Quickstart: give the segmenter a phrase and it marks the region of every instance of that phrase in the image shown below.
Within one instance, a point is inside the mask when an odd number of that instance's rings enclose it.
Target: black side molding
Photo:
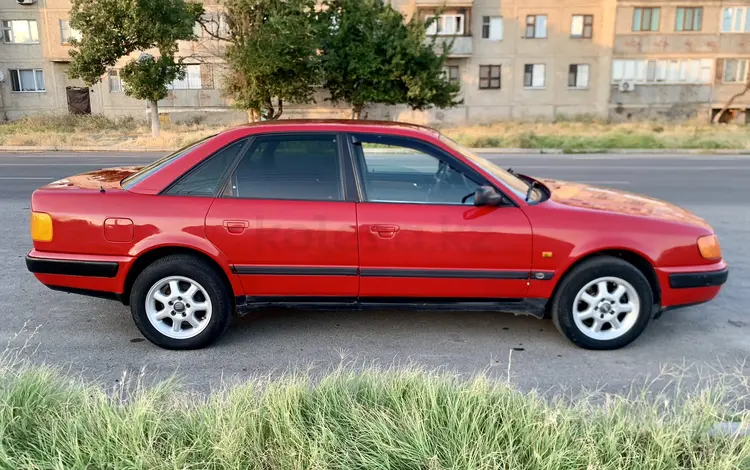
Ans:
[[[46,274],[53,274],[90,277],[115,278],[119,269],[119,264],[116,262],[104,262],[82,261],[37,258],[26,256],[26,262],[27,268],[31,273]]]
[[[713,287],[722,285],[728,280],[728,268],[718,271],[706,272],[669,274],[669,283],[671,288],[679,289],[684,288]]]
[[[316,275],[325,276],[357,276],[359,270],[355,267],[350,268],[346,267],[296,267],[274,266],[258,266],[232,265],[231,269],[233,273],[245,275],[299,275],[312,276]]]
[[[363,277],[392,277],[415,278],[434,278],[489,279],[524,280],[529,279],[530,273],[526,271],[481,270],[468,270],[420,269],[384,268],[360,268],[360,275]]]

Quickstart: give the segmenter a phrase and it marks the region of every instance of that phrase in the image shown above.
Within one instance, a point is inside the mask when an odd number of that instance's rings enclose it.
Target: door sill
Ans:
[[[422,311],[499,311],[521,315],[528,315],[543,319],[548,299],[539,298],[513,299],[494,299],[446,298],[399,298],[377,297],[373,298],[341,297],[249,296],[238,296],[236,300],[237,312],[240,316],[256,311],[266,309],[332,310],[396,309]]]

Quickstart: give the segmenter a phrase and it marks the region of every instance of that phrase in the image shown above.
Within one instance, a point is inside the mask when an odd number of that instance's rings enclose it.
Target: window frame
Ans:
[[[11,93],[47,93],[46,84],[44,78],[44,69],[40,68],[16,68],[14,69],[8,69],[8,73],[9,79],[11,83]],[[34,90],[23,90],[21,79],[21,71],[31,71],[33,75],[35,88]],[[43,90],[38,88],[37,77],[37,73],[41,72],[42,76],[42,79],[44,86]],[[13,89],[13,73],[15,72],[17,80],[19,87],[18,91]]]
[[[167,89],[171,91],[192,90],[200,90],[204,89],[202,81],[202,64],[198,63],[187,63],[182,65],[185,70],[185,77],[181,80],[175,80],[167,85]],[[198,67],[198,74],[197,74],[199,82],[197,87],[191,86],[189,78],[190,77],[188,69],[190,66],[194,67]],[[187,86],[177,88],[173,85],[177,82],[185,82]]]
[[[719,32],[721,34],[741,34],[750,32],[750,6],[726,6],[721,9]],[[724,24],[726,13],[731,9],[730,30],[724,30]],[[738,21],[740,22],[740,29],[734,29]]]
[[[347,167],[350,163],[343,140],[346,138],[342,132],[331,131],[270,132],[243,137],[249,139],[246,147],[241,150],[230,166],[228,171],[223,175],[224,180],[219,184],[216,198],[251,201],[256,200],[295,202],[301,201],[323,203],[335,203],[356,202],[356,197],[349,182],[353,180],[353,176]],[[339,182],[341,199],[332,200],[297,198],[274,198],[244,197],[236,196],[228,192],[233,175],[243,159],[259,140],[268,139],[300,138],[305,137],[310,138],[316,136],[335,136],[337,145],[337,156],[340,181]],[[221,150],[226,149],[225,145]]]
[[[703,6],[680,6],[675,8],[675,19],[674,32],[684,32],[693,33],[702,31],[703,21]],[[687,22],[686,20],[688,11],[692,14],[689,28],[686,28]],[[680,17],[680,11],[682,11],[682,17]],[[682,19],[682,25],[680,25],[680,19]]]
[[[486,39],[495,42],[503,40],[504,32],[503,16],[497,15],[482,16],[482,39]],[[497,18],[500,22],[500,28],[499,39],[495,39],[491,38],[492,34],[492,20]]]
[[[354,179],[359,197],[358,202],[372,204],[422,205],[472,207],[474,206],[464,203],[426,202],[404,201],[371,201],[367,199],[363,169],[366,172],[365,162],[360,161],[354,148],[361,139],[373,140],[380,137],[384,143],[383,145],[401,146],[420,151],[438,160],[443,161],[479,186],[487,185],[492,187],[504,196],[504,204],[497,207],[516,207],[515,201],[507,195],[505,188],[488,179],[458,158],[442,148],[430,142],[415,137],[403,136],[374,132],[350,132],[345,134],[351,164],[354,171]],[[403,143],[412,143],[413,146],[407,146]]]
[[[479,64],[478,88],[481,90],[498,90],[502,89],[502,64]],[[482,72],[483,68],[487,68],[488,74],[486,78],[482,78]],[[496,68],[498,72],[496,78],[493,78],[492,73],[494,68]],[[487,79],[487,85],[482,87],[482,81]],[[497,86],[492,86],[493,80],[497,80]]]
[[[547,39],[548,35],[548,14],[531,14],[526,16],[526,21],[524,35],[524,39]],[[545,17],[544,26],[544,36],[539,36],[537,35],[539,28],[539,17]],[[529,28],[533,28],[532,31],[533,31],[531,37],[529,34]],[[529,20],[533,17],[533,21]]]
[[[71,45],[70,39],[75,39],[79,41],[81,40],[81,32],[70,25],[70,19],[59,19],[60,35],[61,41],[61,45]],[[67,24],[67,29],[70,34],[66,39],[64,36],[64,31],[63,24]],[[72,34],[75,32],[77,34]]]
[[[443,65],[443,72],[445,76],[447,81],[451,84],[456,84],[460,85],[461,81],[460,72],[460,65]],[[455,80],[453,77],[452,72],[455,71],[456,73]]]
[[[444,14],[436,15],[432,14],[425,17],[425,21],[434,18],[438,18],[426,29],[426,34],[429,36],[464,36],[466,33],[466,14],[462,13],[442,13]],[[445,28],[445,20],[450,17],[450,18],[455,18],[461,17],[461,27],[459,31],[448,33],[444,32]]]
[[[35,19],[5,19],[0,21],[0,30],[2,30],[2,41],[4,44],[23,45],[36,45],[40,44],[38,21]],[[25,42],[19,42],[15,41],[15,33],[13,29],[13,22],[26,22],[29,29],[29,38],[32,40]],[[35,24],[36,40],[33,40],[32,30],[30,25],[32,22]],[[8,32],[11,39],[10,41],[6,41],[6,31]]]
[[[540,90],[546,88],[546,64],[542,63],[532,63],[528,64],[524,64],[524,89],[531,90]],[[543,84],[540,86],[533,86],[534,78],[534,71],[536,66],[540,66],[543,67]],[[526,77],[529,72],[527,72],[527,67],[531,67],[531,84],[529,85],[526,84]]]
[[[747,82],[750,65],[750,59],[736,58],[726,58],[723,60],[723,64],[721,72],[721,83],[729,85],[742,85]],[[736,68],[734,75],[737,80],[731,81],[726,81],[726,76],[727,66],[730,61],[737,63]],[[743,69],[740,67],[741,63],[744,63],[744,74],[739,74]]]
[[[107,75],[107,81],[109,93],[124,93],[124,83],[120,74],[120,69],[113,69],[108,70]],[[114,90],[112,85],[113,83],[113,77],[117,78],[117,83],[119,83],[119,90]]]
[[[593,14],[573,14],[571,17],[571,25],[570,38],[575,39],[593,39]],[[574,20],[577,16],[582,18],[581,34],[574,34],[573,29],[574,24]],[[588,29],[588,35],[587,32],[587,27]]]
[[[646,33],[659,32],[661,25],[661,7],[642,7],[634,7],[631,23],[631,31],[637,33]],[[648,13],[648,28],[644,30],[644,19],[646,10]],[[656,24],[654,29],[654,13],[656,13]],[[638,17],[638,23],[636,23],[636,17]],[[638,24],[638,29],[636,29],[636,24]]]
[[[611,84],[617,84],[623,81],[631,81],[638,84],[651,85],[700,84],[710,84],[714,82],[713,74],[715,70],[715,66],[712,59],[663,59],[658,57],[653,58],[643,59],[613,59],[610,73],[611,79]],[[686,79],[674,81],[669,80],[668,70],[669,62],[674,60],[678,60],[680,71],[684,66],[687,71]],[[693,62],[697,70],[697,76],[695,81],[690,79],[690,69]],[[634,77],[624,77],[627,70],[626,63],[631,62],[633,66],[629,68],[634,72]],[[615,70],[619,66],[623,76],[619,77]],[[640,69],[643,73],[642,77],[638,75]],[[711,65],[707,67],[710,62]]]

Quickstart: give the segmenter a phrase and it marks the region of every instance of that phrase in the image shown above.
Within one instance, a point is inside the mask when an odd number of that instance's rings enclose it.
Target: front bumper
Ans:
[[[728,279],[728,265],[722,260],[710,265],[656,268],[656,272],[660,287],[661,310],[666,310],[704,303],[714,299]]]
[[[669,275],[669,284],[672,289],[683,289],[722,286],[728,279],[728,267],[721,270],[706,272],[673,273]]]

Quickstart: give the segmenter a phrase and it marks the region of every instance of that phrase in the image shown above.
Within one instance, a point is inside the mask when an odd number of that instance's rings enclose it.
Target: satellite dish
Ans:
[[[5,77],[2,71],[0,71],[0,83],[3,82],[4,82]]]

